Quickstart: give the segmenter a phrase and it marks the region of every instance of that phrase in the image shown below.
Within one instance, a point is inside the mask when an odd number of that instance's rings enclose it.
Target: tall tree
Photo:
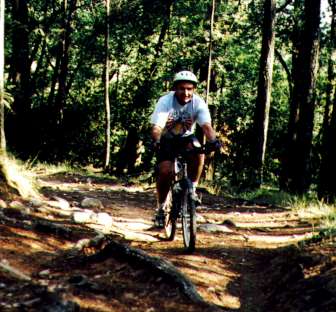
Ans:
[[[300,194],[304,194],[309,189],[311,182],[311,174],[310,167],[314,117],[315,101],[315,92],[316,78],[318,66],[319,48],[320,18],[320,9],[321,5],[320,0],[304,0],[303,26],[298,47],[297,59],[293,65],[295,68],[293,94],[290,113],[291,114],[288,127],[290,135],[288,148],[286,174],[287,180],[285,183],[289,192]]]
[[[206,102],[209,106],[210,90],[211,78],[212,66],[213,44],[213,43],[214,22],[216,1],[212,0],[211,10],[210,21],[209,51],[208,60],[207,84],[206,95]],[[214,164],[215,159],[214,158],[214,153],[213,153],[209,155],[208,156],[206,160],[206,171],[205,176],[207,180],[213,180],[214,175],[215,171]],[[213,114],[215,110],[213,105],[211,111],[213,118],[215,114]],[[214,117],[213,119],[213,125],[215,128]],[[203,144],[204,142],[204,137],[203,135],[202,142]],[[202,129],[199,130],[202,131]]]
[[[274,51],[275,37],[274,28],[275,24],[276,2],[275,0],[265,0],[264,5],[264,11],[262,43],[260,60],[259,75],[258,90],[255,110],[254,114],[253,135],[251,153],[250,157],[252,162],[251,161],[252,173],[250,179],[250,183],[252,187],[260,187],[263,176],[263,166],[265,157],[269,119],[272,85],[272,80],[274,57]]]
[[[64,123],[64,112],[69,92],[70,85],[69,81],[70,55],[70,51],[72,40],[72,36],[74,31],[73,26],[73,22],[77,8],[77,0],[61,1],[59,21],[59,28],[60,34],[57,40],[56,49],[54,49],[56,53],[55,59],[56,58],[51,81],[50,84],[50,90],[47,103],[48,109],[48,116],[50,120],[49,132],[50,140],[52,142],[52,149],[55,156],[65,154],[64,143],[65,134]]]
[[[12,1],[12,15],[14,23],[13,22],[12,39],[12,48],[11,63],[10,78],[13,85],[15,86],[14,91],[14,101],[12,107],[15,114],[14,122],[15,126],[11,125],[10,134],[18,149],[23,155],[28,148],[30,136],[30,119],[28,116],[30,112],[31,102],[31,81],[30,70],[31,64],[29,44],[29,33],[30,29],[28,13],[28,1],[19,0],[17,1]]]
[[[212,0],[211,10],[210,23],[209,49],[208,62],[207,84],[206,95],[206,103],[209,104],[209,98],[210,88],[211,76],[212,64],[213,44],[213,35],[214,23],[215,9],[216,1],[214,0]]]
[[[111,139],[111,115],[109,91],[110,79],[109,74],[110,76],[110,68],[109,51],[110,29],[110,0],[106,0],[106,18],[105,41],[105,55],[104,78],[104,89],[105,111],[105,156],[104,169],[108,168],[110,161]]]
[[[294,90],[294,83],[298,80],[300,80],[300,63],[298,62],[299,58],[298,58],[300,47],[303,43],[302,32],[303,34],[303,21],[304,17],[303,0],[294,0],[294,9],[292,14],[292,18],[294,22],[293,28],[291,33],[292,43],[292,66],[290,75],[288,75],[291,86],[291,91],[289,101],[289,118],[287,128],[287,139],[285,144],[285,148],[282,155],[282,159],[281,170],[279,180],[280,188],[283,190],[288,191],[290,182],[289,174],[291,170],[290,165],[291,165],[290,158],[290,153],[295,147],[295,134],[297,130],[297,122],[299,118],[299,105],[298,101],[294,101],[293,88]]]
[[[58,58],[59,62],[58,61],[59,68],[54,69],[58,72],[57,78],[58,86],[58,91],[56,96],[54,106],[55,104],[56,121],[58,125],[62,124],[63,117],[65,104],[69,90],[68,89],[67,82],[69,66],[69,50],[71,42],[72,24],[74,15],[76,8],[77,0],[71,0],[69,1],[63,1],[62,6],[63,16],[61,28],[62,27],[61,37],[59,44]]]
[[[4,0],[0,0],[0,156],[4,154],[6,150],[6,144],[4,126],[4,71],[4,53],[5,55],[4,46],[4,32],[5,20],[4,16],[5,8],[5,2]]]
[[[37,194],[35,192],[27,182],[26,178],[17,173],[13,173],[12,169],[13,165],[7,157],[6,152],[6,147],[4,125],[4,107],[5,103],[4,96],[4,57],[5,53],[4,46],[4,39],[5,35],[4,31],[5,21],[5,0],[0,0],[0,183],[6,185],[5,192],[7,193],[10,189],[15,189],[21,196],[26,197]],[[3,188],[1,186],[1,195],[5,195],[2,192]]]
[[[328,0],[332,11],[330,33],[328,48],[329,55],[328,66],[328,79],[326,89],[326,101],[324,117],[322,129],[322,140],[321,163],[319,178],[318,191],[319,198],[323,199],[328,202],[335,201],[336,197],[336,186],[333,179],[336,173],[336,165],[335,161],[336,157],[336,147],[334,143],[334,139],[336,135],[336,89],[335,73],[336,39],[336,0]]]

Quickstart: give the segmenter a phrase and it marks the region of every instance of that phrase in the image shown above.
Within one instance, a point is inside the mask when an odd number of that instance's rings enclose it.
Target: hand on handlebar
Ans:
[[[160,147],[160,142],[158,139],[157,141],[153,141],[152,143],[152,147],[153,151],[157,153],[158,151],[159,153]]]
[[[209,153],[215,151],[220,150],[222,146],[222,143],[217,139],[216,139],[212,141],[208,141],[205,146],[205,149],[207,153]]]

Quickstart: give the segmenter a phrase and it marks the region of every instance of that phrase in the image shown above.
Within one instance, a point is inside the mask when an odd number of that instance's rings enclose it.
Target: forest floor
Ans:
[[[39,172],[39,182],[42,186],[43,198],[31,201],[22,201],[19,197],[1,201],[0,216],[0,311],[240,311],[336,311],[336,241],[334,237],[314,238],[319,231],[318,220],[303,220],[294,212],[286,208],[269,205],[265,202],[251,202],[238,199],[215,196],[201,190],[202,204],[198,209],[198,226],[196,251],[191,254],[185,252],[180,228],[174,241],[166,241],[162,232],[152,228],[153,209],[155,205],[155,191],[153,187],[144,188],[140,186],[73,174],[46,175]],[[84,198],[96,199],[84,208]]]

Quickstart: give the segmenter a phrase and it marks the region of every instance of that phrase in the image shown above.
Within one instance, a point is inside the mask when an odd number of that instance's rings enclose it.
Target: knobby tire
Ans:
[[[192,198],[190,188],[184,190],[181,197],[182,219],[182,228],[184,245],[187,251],[192,252],[195,250],[196,240],[196,207],[195,202]]]
[[[165,213],[165,224],[164,222],[165,234],[166,238],[171,241],[174,240],[176,231],[176,219],[173,214],[173,197],[172,190],[170,190],[167,196],[164,207]]]

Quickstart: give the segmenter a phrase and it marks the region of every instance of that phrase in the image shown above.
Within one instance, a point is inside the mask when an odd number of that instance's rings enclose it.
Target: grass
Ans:
[[[293,197],[289,194],[272,187],[264,186],[263,187],[259,189],[254,191],[250,191],[236,194],[239,197],[248,201],[261,202],[270,204],[284,207],[285,208],[290,208],[290,204]]]
[[[0,168],[2,179],[3,184],[7,186],[2,189],[6,190],[6,193],[10,193],[14,190],[23,198],[38,197],[38,193],[37,188],[34,177],[25,164],[19,161],[13,157],[5,155],[0,155]]]
[[[318,200],[316,196],[312,196],[308,197],[304,197],[298,198],[299,197],[294,197],[291,204],[291,209],[297,212],[300,218],[307,220],[318,220],[323,232],[332,232],[336,234],[336,208],[335,204],[326,203],[322,200]]]
[[[41,163],[37,163],[33,165],[32,163],[27,163],[27,166],[31,172],[36,173],[34,174],[51,175],[56,174],[64,172],[71,172],[73,171],[73,167],[66,163],[54,165],[54,164]]]
[[[89,178],[104,179],[115,180],[115,177],[103,172],[102,168],[94,168],[93,166],[79,167],[74,166],[68,163],[51,164],[45,163],[35,163],[34,165],[30,164],[29,166],[31,171],[36,175],[45,176],[50,176],[59,174],[63,174],[78,175]]]
[[[304,196],[297,196],[282,192],[275,188],[267,187],[263,187],[260,189],[255,191],[240,193],[239,197],[249,201],[260,202],[266,203],[283,207],[298,214],[300,218],[307,221],[312,220],[316,221],[322,229],[322,234],[327,232],[329,237],[331,235],[336,236],[336,204],[328,204],[318,199],[315,193],[310,193]]]

